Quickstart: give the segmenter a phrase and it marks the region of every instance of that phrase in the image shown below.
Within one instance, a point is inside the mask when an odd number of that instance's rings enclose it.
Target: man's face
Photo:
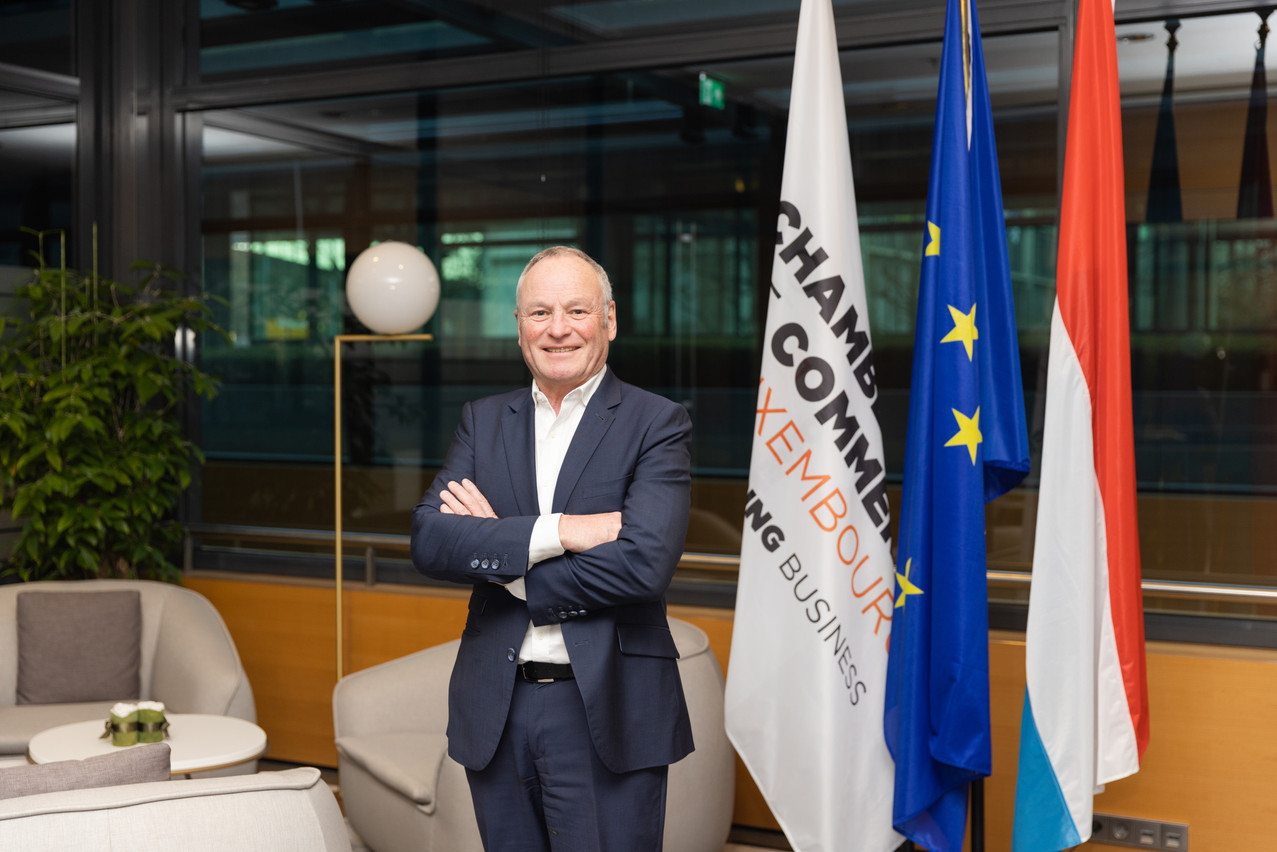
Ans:
[[[553,399],[561,400],[568,392],[583,384],[605,364],[610,341],[616,336],[615,304],[604,304],[602,289],[595,271],[583,261],[570,255],[559,255],[540,260],[529,272],[524,280],[516,311],[519,344],[527,364],[541,390]]]

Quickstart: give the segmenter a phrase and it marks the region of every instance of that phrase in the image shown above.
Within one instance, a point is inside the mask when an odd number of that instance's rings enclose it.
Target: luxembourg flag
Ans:
[[[1110,0],[1080,0],[1073,68],[1060,229],[1056,300],[1051,330],[1039,505],[1027,632],[1027,687],[1022,719],[1012,852],[1054,852],[1085,842],[1091,834],[1094,795],[1105,783],[1136,773],[1149,736],[1132,425],[1122,146],[1114,22]]]

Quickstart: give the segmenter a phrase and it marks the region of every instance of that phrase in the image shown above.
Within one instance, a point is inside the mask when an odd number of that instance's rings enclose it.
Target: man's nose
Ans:
[[[566,312],[559,310],[555,310],[551,314],[548,332],[553,336],[560,337],[570,333],[570,326]]]

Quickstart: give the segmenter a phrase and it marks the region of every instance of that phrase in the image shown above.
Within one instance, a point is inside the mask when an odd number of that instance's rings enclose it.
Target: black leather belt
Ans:
[[[539,683],[543,683],[564,680],[573,679],[574,675],[570,664],[559,664],[533,661],[529,661],[519,664],[518,669],[521,676],[525,681]]]

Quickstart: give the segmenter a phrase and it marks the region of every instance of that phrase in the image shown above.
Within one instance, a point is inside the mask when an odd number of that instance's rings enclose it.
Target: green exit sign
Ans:
[[[725,109],[725,103],[724,86],[722,82],[715,79],[702,72],[699,76],[699,104],[721,110]]]

